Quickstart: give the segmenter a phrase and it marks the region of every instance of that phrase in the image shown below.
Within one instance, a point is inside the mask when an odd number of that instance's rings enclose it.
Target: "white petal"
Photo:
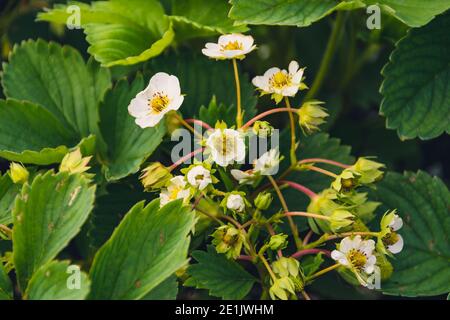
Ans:
[[[340,243],[340,248],[339,246],[340,251],[344,253],[344,254],[348,252],[352,249],[354,248],[352,239],[349,237],[345,237]]]
[[[293,86],[285,87],[280,90],[280,94],[283,94],[281,95],[291,97],[295,96],[299,89],[300,88],[296,85]]]
[[[295,73],[292,77],[292,82],[298,85],[300,84],[304,73],[304,69],[300,69],[299,71]]]
[[[151,115],[143,117],[136,118],[135,123],[142,128],[153,127],[157,125],[163,117],[163,114],[160,114],[156,115]]]
[[[174,99],[170,101],[170,103],[167,108],[167,111],[172,110],[178,110],[182,104],[184,100],[184,96],[180,95],[179,95],[174,98]]]
[[[269,69],[264,73],[264,77],[268,79],[269,79],[275,74],[281,71],[278,67],[273,67]]]
[[[204,48],[203,50],[202,48],[202,53],[206,56],[211,57],[209,58],[214,58],[219,59],[224,58],[224,56],[220,51],[216,50],[212,50]]]
[[[398,234],[399,239],[398,240],[395,244],[388,246],[388,249],[391,253],[396,254],[402,251],[404,245],[404,241],[402,237],[399,235]]]
[[[333,260],[339,261],[341,259],[345,258],[345,254],[338,250],[334,250],[331,252],[331,256]]]
[[[397,215],[395,215],[392,221],[389,226],[394,231],[396,231],[402,228],[403,224],[403,222],[402,218]]]
[[[167,92],[167,90],[173,83],[174,85],[174,79],[172,78],[176,78],[164,72],[158,72],[150,79],[149,86],[152,91],[161,92]],[[152,94],[154,93],[156,92],[152,92]],[[178,85],[179,87],[179,82]]]
[[[262,90],[266,92],[269,92],[269,84],[268,80],[270,80],[264,76],[257,76],[252,79],[252,81],[253,85]]]
[[[137,98],[132,99],[128,107],[128,113],[134,117],[141,117],[146,115],[150,112],[149,111],[148,101],[143,95],[139,95],[135,97]]]
[[[291,61],[288,67],[289,74],[292,75],[296,74],[299,68],[299,66],[298,62],[293,60],[294,61]]]

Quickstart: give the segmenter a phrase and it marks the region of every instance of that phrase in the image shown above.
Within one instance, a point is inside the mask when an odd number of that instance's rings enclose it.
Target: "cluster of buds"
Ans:
[[[272,279],[272,284],[269,290],[269,294],[273,300],[278,299],[284,300],[288,300],[291,294],[295,296],[296,292],[301,292],[304,288],[304,276],[300,268],[300,263],[294,258],[281,257],[272,263],[272,269],[277,279]]]

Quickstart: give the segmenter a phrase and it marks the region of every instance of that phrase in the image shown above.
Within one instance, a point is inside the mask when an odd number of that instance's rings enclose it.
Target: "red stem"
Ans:
[[[308,188],[298,183],[290,181],[284,180],[279,180],[281,181],[277,181],[281,184],[286,184],[291,187],[303,193],[312,199],[318,196],[317,195],[317,194]]]
[[[304,159],[298,162],[299,165],[306,163],[310,163],[314,162],[321,163],[325,163],[329,164],[343,168],[348,168],[351,166],[339,162],[327,159],[319,158],[307,158],[309,159]]]
[[[289,108],[276,108],[264,112],[256,116],[250,120],[242,126],[242,129],[245,129],[252,125],[255,122],[267,116],[275,113],[284,112],[289,112],[294,113],[296,112],[295,109]]]
[[[293,254],[291,257],[297,259],[305,255],[311,254],[322,253],[330,257],[331,256],[331,252],[327,250],[321,249],[303,249],[305,250],[301,250]]]
[[[187,155],[182,157],[177,161],[170,166],[169,169],[171,171],[178,167],[178,166],[182,164],[186,161],[190,159],[199,153],[203,152],[204,148],[201,148],[197,149]]]
[[[311,229],[306,235],[303,241],[303,246],[307,245],[314,232]]]
[[[188,123],[190,123],[194,124],[199,125],[204,128],[208,130],[212,129],[212,127],[208,124],[207,123],[197,119],[195,119],[189,118],[191,119],[186,119],[184,120]]]
[[[247,255],[240,255],[238,258],[239,260],[243,260],[253,262],[253,258],[251,256]]]

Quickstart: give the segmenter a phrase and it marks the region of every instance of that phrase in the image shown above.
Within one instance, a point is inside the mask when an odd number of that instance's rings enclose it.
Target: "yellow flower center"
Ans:
[[[174,188],[170,190],[169,198],[172,200],[178,199],[177,198],[178,194],[182,189],[182,188],[178,186],[174,186],[176,187],[172,187]]]
[[[156,93],[148,103],[149,107],[156,113],[160,113],[165,109],[166,109],[169,103],[169,99],[167,95],[164,95],[160,93]]]
[[[226,44],[227,45],[222,45],[222,49],[225,50],[242,50],[243,48],[242,43],[241,43],[236,40],[237,41],[231,41]]]
[[[222,133],[221,136],[216,138],[214,142],[215,149],[219,151],[222,155],[226,155],[227,154],[231,151],[234,150],[234,139],[229,139],[225,133]]]
[[[382,237],[383,244],[388,246],[393,245],[398,242],[399,238],[398,234],[395,232],[391,232]]]
[[[357,269],[362,269],[365,265],[367,261],[367,258],[365,254],[358,250],[354,249],[353,249],[348,252],[347,256],[353,267],[354,267]]]
[[[269,81],[272,87],[278,88],[282,88],[287,86],[290,84],[291,80],[291,76],[288,74],[281,71],[279,71],[272,76]]]

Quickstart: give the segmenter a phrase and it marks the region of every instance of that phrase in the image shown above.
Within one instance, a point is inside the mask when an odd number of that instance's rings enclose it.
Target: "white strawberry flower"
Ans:
[[[264,94],[272,94],[272,98],[274,98],[277,103],[284,97],[294,97],[302,85],[302,79],[304,72],[304,68],[300,68],[298,62],[294,61],[291,61],[288,68],[288,71],[274,67],[267,70],[263,76],[257,76],[253,78],[252,83]]]
[[[203,166],[201,165],[196,165],[189,170],[186,175],[187,180],[190,185],[199,189],[200,190],[204,190],[208,185],[212,183],[212,180],[211,176],[210,171]]]
[[[263,154],[263,155],[254,162],[254,170],[260,174],[263,175],[271,175],[275,174],[278,170],[278,166],[280,162],[280,155],[278,149],[271,149]]]
[[[220,36],[217,43],[206,43],[205,48],[202,49],[202,53],[207,56],[211,58],[218,59],[241,59],[245,58],[245,55],[252,51],[257,47],[254,44],[254,40],[252,36],[240,34],[228,34]]]
[[[375,242],[372,240],[362,240],[360,235],[353,237],[347,237],[342,240],[339,245],[339,250],[333,250],[330,256],[340,264],[352,270],[362,285],[367,286],[367,275],[374,273],[376,262],[376,258],[373,253],[375,248]]]
[[[214,162],[220,166],[225,167],[236,162],[242,162],[245,158],[245,143],[241,133],[236,130],[230,129],[215,129],[210,135],[206,141],[206,145],[209,151]]]
[[[401,235],[396,232],[403,227],[403,219],[397,215],[395,210],[390,212],[386,212],[382,219],[380,224],[381,230],[377,245],[378,250],[386,254],[397,254],[401,252],[404,245],[404,241]]]
[[[179,175],[172,178],[169,182],[167,188],[162,189],[160,195],[160,205],[161,207],[174,200],[183,199],[185,204],[189,201],[190,193],[189,189],[187,188],[187,184],[183,176]]]
[[[230,194],[227,199],[226,203],[226,207],[231,210],[238,212],[243,212],[245,209],[245,202],[243,197],[239,194]]]
[[[153,127],[159,123],[166,113],[172,110],[178,110],[183,102],[184,98],[181,92],[179,81],[177,77],[163,72],[158,72],[150,80],[148,86],[142,91],[138,93],[134,99],[132,99],[128,107],[129,114],[136,118],[135,120],[136,124],[142,128]]]

